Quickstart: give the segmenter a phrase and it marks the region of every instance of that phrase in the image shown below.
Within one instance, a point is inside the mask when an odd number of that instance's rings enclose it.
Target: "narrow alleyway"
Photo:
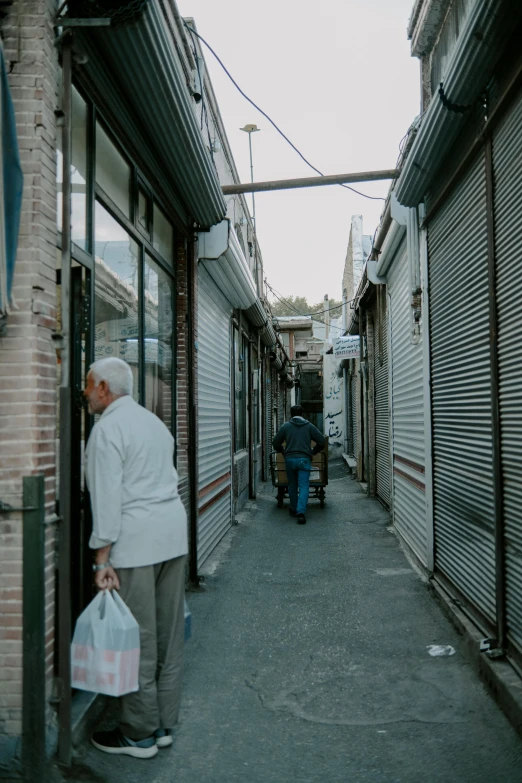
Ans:
[[[193,639],[188,643],[182,718],[173,747],[147,762],[106,756],[89,747],[80,749],[80,762],[92,771],[91,781],[138,783],[281,783],[288,780],[303,783],[421,783],[488,783],[493,779],[514,783],[521,780],[522,743],[461,655],[458,636],[399,547],[397,539],[388,529],[388,515],[378,502],[367,498],[357,483],[346,474],[344,464],[334,462],[324,511],[312,500],[307,526],[298,526],[285,509],[277,510],[271,487],[267,485],[205,567],[206,592],[187,595],[193,614]],[[450,645],[457,651],[451,656],[431,657],[429,645]]]

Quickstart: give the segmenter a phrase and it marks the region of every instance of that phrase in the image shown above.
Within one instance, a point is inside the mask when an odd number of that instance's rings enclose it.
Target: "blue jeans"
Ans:
[[[309,486],[311,466],[311,459],[303,457],[285,457],[285,464],[288,481],[288,490],[290,501],[290,508],[300,514],[305,514],[307,506],[309,494]]]

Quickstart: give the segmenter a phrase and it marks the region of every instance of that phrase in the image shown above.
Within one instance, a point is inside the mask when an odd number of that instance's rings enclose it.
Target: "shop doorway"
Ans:
[[[83,397],[88,369],[93,360],[92,308],[92,272],[87,268],[73,261],[71,273],[71,380],[73,395],[71,419],[71,616],[73,627],[76,619],[93,597],[92,559],[88,544],[92,529],[92,523],[89,499],[85,478],[85,448],[93,423],[93,416],[89,415]]]

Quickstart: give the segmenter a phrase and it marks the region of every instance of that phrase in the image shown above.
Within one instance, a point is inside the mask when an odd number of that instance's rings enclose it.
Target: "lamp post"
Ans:
[[[253,169],[252,148],[251,136],[253,132],[258,132],[261,130],[254,124],[248,124],[239,130],[248,133],[249,141],[250,164],[251,176],[251,183],[255,182],[254,181]],[[252,195],[252,216],[254,231],[256,230],[255,205],[255,197],[253,192]]]

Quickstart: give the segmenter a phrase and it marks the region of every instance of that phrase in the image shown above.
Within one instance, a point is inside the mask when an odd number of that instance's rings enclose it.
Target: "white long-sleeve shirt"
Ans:
[[[188,554],[187,516],[178,492],[178,477],[173,464],[174,438],[159,418],[135,402],[131,396],[123,396],[114,401],[103,413],[91,432],[86,451],[86,476],[91,498],[93,529],[89,544],[91,549],[99,549],[111,544],[110,561],[114,567],[124,568],[150,565]]]

